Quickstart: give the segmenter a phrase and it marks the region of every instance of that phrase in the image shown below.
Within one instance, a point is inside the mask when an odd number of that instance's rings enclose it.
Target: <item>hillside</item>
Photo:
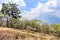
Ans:
[[[0,40],[58,40],[58,38],[52,35],[45,34],[39,33],[34,33],[28,32],[24,30],[21,30],[9,28],[4,28],[0,27]],[[59,40],[60,40],[60,39],[59,38]]]

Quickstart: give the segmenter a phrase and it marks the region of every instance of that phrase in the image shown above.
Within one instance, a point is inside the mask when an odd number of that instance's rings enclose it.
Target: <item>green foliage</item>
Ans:
[[[14,21],[16,21],[16,19],[20,18],[21,16],[19,15],[20,13],[19,9],[17,8],[17,5],[15,3],[2,3],[2,8],[0,12],[0,16],[1,17],[0,20],[4,20],[2,24],[4,24],[5,23],[7,27],[10,27],[10,26],[13,27],[13,25],[11,23],[13,23],[12,19],[13,20],[13,18],[15,18],[15,20]],[[3,19],[4,17],[5,19]],[[5,20],[5,19],[7,19]],[[2,16],[3,16],[3,17]],[[18,20],[17,21],[18,21]],[[16,22],[15,22],[16,23]],[[11,24],[11,25],[10,25]],[[15,25],[15,24],[14,25]]]
[[[54,29],[54,31],[57,35],[56,36],[60,37],[60,24],[54,24],[52,25]]]
[[[6,15],[7,14],[8,14],[9,7],[8,9],[9,5],[8,4],[2,3],[2,9],[1,10],[2,14]]]
[[[0,17],[3,17],[5,15],[1,13],[0,12]]]
[[[55,30],[55,31],[59,31],[60,33],[60,24],[54,24],[52,25]]]
[[[48,33],[53,33],[57,34],[58,37],[60,37],[59,34],[60,36],[60,24],[54,24],[50,25],[47,23],[43,23],[39,20],[34,20],[36,19],[32,20],[19,20],[18,18],[22,17],[19,15],[20,13],[19,9],[18,9],[16,4],[14,3],[10,3],[6,4],[4,3],[3,2],[2,7],[0,14],[0,24],[2,24],[2,22],[3,22],[1,17],[6,17],[7,18],[6,23],[7,27],[12,28],[25,30],[30,31],[36,32],[40,32],[50,34]],[[10,19],[10,17],[11,17],[11,18]]]
[[[20,13],[19,9],[18,9],[16,4],[14,3],[6,3],[8,4],[3,3],[2,6],[1,12],[6,16],[7,15],[13,17],[11,18],[16,18],[17,20],[17,18],[22,16],[19,15]]]
[[[10,7],[10,10],[8,10],[12,13],[9,15],[12,15],[12,18],[16,18],[17,20],[17,18],[22,16],[19,16],[20,13],[20,11],[17,7],[17,5],[13,3],[9,3]]]
[[[39,21],[33,20],[31,20],[27,22],[27,25],[29,25],[28,28],[33,31],[37,32],[40,31],[40,25]]]
[[[49,34],[50,30],[49,32],[49,25],[46,23],[44,23],[41,28],[43,29],[41,29],[43,33],[45,33]]]

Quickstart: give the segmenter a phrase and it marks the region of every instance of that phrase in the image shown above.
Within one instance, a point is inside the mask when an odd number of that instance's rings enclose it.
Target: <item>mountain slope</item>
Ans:
[[[52,35],[45,34],[39,33],[31,33],[24,30],[21,30],[9,28],[4,28],[0,27],[0,40],[58,40],[58,38]]]

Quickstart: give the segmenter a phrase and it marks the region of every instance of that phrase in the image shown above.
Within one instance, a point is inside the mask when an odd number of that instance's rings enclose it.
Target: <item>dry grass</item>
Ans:
[[[51,35],[45,34],[47,35],[40,33],[30,33],[24,30],[19,30],[15,29],[17,30],[10,28],[4,28],[0,27],[0,40],[58,40],[58,38],[52,35]]]

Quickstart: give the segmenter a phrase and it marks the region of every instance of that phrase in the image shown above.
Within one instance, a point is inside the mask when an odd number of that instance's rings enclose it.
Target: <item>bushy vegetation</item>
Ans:
[[[7,27],[12,28],[25,30],[35,32],[40,32],[38,33],[42,32],[40,33],[52,34],[56,36],[60,37],[60,24],[54,24],[50,25],[47,23],[43,23],[39,20],[19,20],[21,16],[19,16],[19,12],[20,13],[16,5],[16,4],[11,3],[13,4],[9,3],[10,4],[4,4],[3,2],[2,7],[0,14],[0,26],[5,27]]]
[[[18,19],[13,19],[9,21],[9,23],[8,24],[9,26],[8,26],[9,28],[20,29],[22,30],[30,31],[30,32],[39,32],[39,33],[52,34],[54,35],[60,37],[60,24],[52,24],[52,25],[50,25],[46,23],[42,23],[42,22],[40,22],[39,20],[36,21],[36,20],[18,20]],[[11,23],[10,22],[11,21]],[[6,26],[7,27],[7,26]]]

